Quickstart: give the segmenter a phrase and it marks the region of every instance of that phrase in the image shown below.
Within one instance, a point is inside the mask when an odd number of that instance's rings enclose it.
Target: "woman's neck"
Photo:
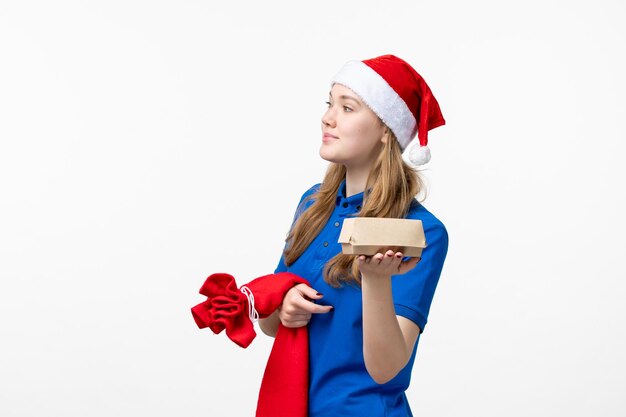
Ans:
[[[366,184],[370,169],[369,167],[365,167],[361,168],[347,168],[346,173],[346,198],[364,191],[366,186]]]

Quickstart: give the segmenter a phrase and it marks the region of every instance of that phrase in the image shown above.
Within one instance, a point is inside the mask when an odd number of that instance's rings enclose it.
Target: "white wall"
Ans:
[[[328,92],[328,80],[345,61],[392,53],[409,61],[426,79],[439,101],[448,124],[429,132],[433,159],[426,172],[430,194],[424,204],[448,226],[451,247],[430,313],[428,329],[421,340],[408,396],[416,416],[623,416],[626,411],[626,336],[624,241],[625,61],[624,50],[626,6],[618,1],[445,2],[240,2],[127,0],[103,2],[63,1],[2,1],[0,9],[0,416],[252,415],[271,340],[262,334],[244,351],[222,335],[197,328],[188,309],[205,299],[197,291],[209,273],[230,272],[242,283],[274,271],[300,193],[322,178],[327,163],[319,157],[320,119]]]

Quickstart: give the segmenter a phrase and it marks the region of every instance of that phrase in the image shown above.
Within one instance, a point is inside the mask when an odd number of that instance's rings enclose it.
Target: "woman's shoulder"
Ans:
[[[446,235],[447,238],[447,230],[443,222],[437,217],[421,203],[414,199],[411,204],[409,211],[406,217],[408,219],[412,219],[421,220],[425,233],[427,233],[430,231],[437,231]]]
[[[309,207],[313,204],[314,200],[312,197],[319,189],[321,187],[321,183],[317,183],[307,189],[301,196],[297,206],[295,217],[296,218]]]
[[[308,188],[302,195],[300,201],[301,202],[307,197],[316,193],[320,188],[322,184],[323,183],[317,183]]]

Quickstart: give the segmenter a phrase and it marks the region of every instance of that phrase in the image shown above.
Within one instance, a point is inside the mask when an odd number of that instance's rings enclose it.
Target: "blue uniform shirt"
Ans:
[[[275,272],[288,271],[307,279],[313,288],[325,296],[315,303],[335,306],[330,313],[313,314],[308,324],[309,336],[309,417],[384,417],[413,416],[404,392],[408,387],[419,341],[419,336],[408,364],[391,380],[384,384],[377,384],[366,371],[363,354],[362,301],[361,288],[346,284],[339,288],[332,287],[323,280],[323,267],[327,261],[342,250],[338,240],[343,220],[359,211],[363,202],[363,192],[346,197],[345,178],[338,191],[336,206],[324,228],[299,258],[288,268],[282,255]],[[424,331],[432,299],[442,270],[448,247],[448,237],[445,225],[415,199],[406,218],[422,220],[427,245],[417,266],[405,274],[392,276],[392,292],[396,314],[412,320]],[[305,198],[319,189],[320,184],[316,184],[303,194],[293,219],[294,222],[314,201],[302,202]]]

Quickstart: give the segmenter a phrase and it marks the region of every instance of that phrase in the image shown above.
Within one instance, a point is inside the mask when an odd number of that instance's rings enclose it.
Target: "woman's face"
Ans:
[[[380,152],[380,148],[386,139],[384,134],[385,126],[371,109],[364,104],[352,90],[340,84],[334,84],[329,94],[328,108],[322,118],[322,144],[319,151],[320,156],[327,161],[344,164],[347,168],[352,167],[368,167],[375,159]]]

